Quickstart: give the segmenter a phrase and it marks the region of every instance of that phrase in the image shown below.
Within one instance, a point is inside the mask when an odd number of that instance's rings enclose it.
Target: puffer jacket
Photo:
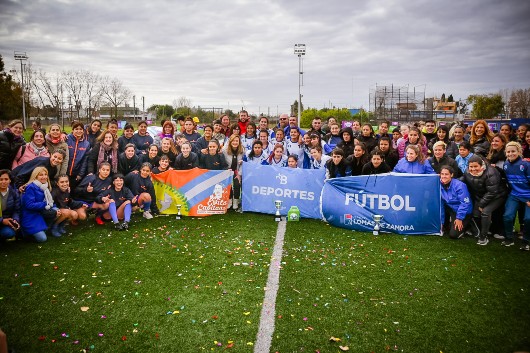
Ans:
[[[0,131],[0,169],[11,169],[13,162],[18,151],[20,147],[26,144],[26,143],[23,137],[17,137],[12,133],[10,129],[5,129],[2,131]]]
[[[472,145],[472,152],[481,156],[486,157],[488,154],[490,147],[490,142],[485,138],[483,137],[478,140]]]
[[[459,167],[457,162],[453,159],[447,156],[443,156],[439,161],[436,157],[430,157],[429,160],[433,169],[434,169],[437,174],[440,174],[441,168],[446,165],[451,167],[453,169],[454,173],[454,178],[459,178],[462,176],[462,172]]]
[[[475,203],[478,203],[478,207],[482,208],[488,205],[492,201],[499,198],[503,198],[507,195],[509,191],[505,182],[501,178],[499,171],[494,167],[487,165],[486,169],[481,176],[474,176],[467,172],[464,175],[464,181]]]

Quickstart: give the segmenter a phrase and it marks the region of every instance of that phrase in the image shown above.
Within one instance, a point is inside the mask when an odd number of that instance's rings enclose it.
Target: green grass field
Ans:
[[[73,228],[72,234],[40,244],[18,241],[5,244],[0,249],[0,326],[7,334],[9,343],[17,352],[187,352],[214,351],[253,352],[277,225],[270,215],[230,213],[226,215],[175,221],[172,215],[147,221],[135,215],[130,231],[118,233],[109,226],[96,226],[93,222]],[[502,248],[498,241],[480,248],[472,238],[457,241],[431,236],[406,237],[395,235],[374,236],[331,227],[317,220],[304,220],[287,225],[271,352],[341,352],[339,345],[354,352],[510,352],[530,349],[529,254],[514,248]],[[332,335],[341,341],[330,342]]]

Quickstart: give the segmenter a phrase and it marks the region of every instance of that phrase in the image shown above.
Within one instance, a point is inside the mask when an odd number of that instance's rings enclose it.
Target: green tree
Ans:
[[[7,121],[15,119],[20,119],[22,116],[22,91],[20,85],[13,80],[11,75],[7,74],[4,69],[4,64],[1,54],[0,56],[0,120]]]
[[[471,113],[472,117],[476,119],[489,119],[497,117],[504,109],[504,104],[502,98],[500,94],[492,94],[488,95],[470,95],[467,99],[467,103],[473,106]]]
[[[291,112],[291,115],[298,116],[298,100],[295,100],[291,106],[290,108]],[[301,111],[303,112],[304,110],[303,103],[301,103]]]
[[[352,116],[350,112],[347,108],[337,109],[339,108],[331,109],[326,108],[319,110],[312,108],[308,108],[302,112],[300,126],[306,128],[310,127],[313,119],[318,116],[323,120],[327,120],[329,117],[333,117],[339,122],[352,120]]]

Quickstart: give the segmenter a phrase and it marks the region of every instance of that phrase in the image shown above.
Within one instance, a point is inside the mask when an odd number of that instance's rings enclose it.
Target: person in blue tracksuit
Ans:
[[[432,167],[428,159],[426,159],[418,145],[407,145],[405,152],[405,157],[401,158],[398,162],[392,171],[399,173],[422,174],[436,174]]]
[[[88,156],[90,149],[90,143],[85,137],[83,124],[79,122],[74,122],[72,126],[72,133],[67,136],[67,144],[69,157],[68,162],[67,173],[69,180],[70,187],[73,188],[80,182],[87,173]]]
[[[449,237],[453,239],[457,239],[462,237],[466,229],[472,220],[473,207],[470,196],[466,184],[456,179],[453,179],[454,171],[450,166],[443,166],[440,171],[442,210],[441,219],[443,224],[445,219],[446,221],[445,213],[449,212],[448,222],[443,225],[442,231],[449,229]],[[478,230],[475,224],[472,225]]]
[[[503,219],[504,221],[505,239],[501,245],[510,246],[514,245],[513,226],[516,214],[520,205],[524,205],[525,210],[524,217],[524,223],[523,242],[521,246],[521,250],[530,251],[529,243],[530,239],[530,162],[526,161],[522,159],[522,148],[520,144],[512,141],[505,146],[506,160],[503,167],[507,181],[511,188],[511,191],[506,201]]]

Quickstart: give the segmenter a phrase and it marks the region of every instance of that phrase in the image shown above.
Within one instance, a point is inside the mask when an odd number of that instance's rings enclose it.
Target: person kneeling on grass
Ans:
[[[107,162],[102,162],[99,166],[98,175],[90,174],[83,178],[80,184],[74,189],[74,197],[78,200],[88,205],[88,212],[100,212],[105,211],[108,205],[106,204],[100,204],[96,202],[97,196],[102,192],[110,188],[112,184],[112,180],[109,175],[110,175],[111,165]],[[97,224],[101,225],[105,223],[98,214],[95,219]]]
[[[105,190],[98,195],[96,202],[100,204],[105,204],[107,209],[101,216],[104,220],[112,220],[117,230],[126,230],[128,229],[132,211],[132,204],[137,202],[137,199],[128,188],[124,186],[124,176],[121,174],[115,174],[113,178],[113,184],[109,189]],[[123,224],[118,222],[123,219]]]
[[[457,239],[463,236],[467,226],[471,223],[474,228],[478,233],[478,228],[472,219],[473,207],[466,184],[456,179],[453,179],[454,171],[450,166],[442,166],[440,170],[442,210],[441,218],[442,224],[442,233],[439,235],[444,235],[444,230],[449,230],[449,237],[453,239]],[[447,223],[445,215],[448,211]]]
[[[20,227],[20,199],[18,191],[17,189],[10,185],[11,177],[9,170],[5,169],[0,170],[0,242],[14,238]]]
[[[125,184],[135,196],[136,202],[133,202],[132,206],[136,209],[137,207],[143,209],[143,217],[147,219],[152,219],[153,217],[152,213],[158,216],[159,212],[156,203],[156,197],[153,184],[150,177],[151,173],[151,165],[147,162],[141,165],[140,172],[132,172],[125,177]]]
[[[73,200],[70,195],[69,179],[67,175],[60,175],[57,181],[57,187],[53,188],[52,195],[55,203],[61,212],[61,216],[57,218],[52,226],[51,231],[52,233],[57,232],[64,235],[66,232],[65,228],[65,223],[69,221],[72,224],[77,224],[77,220],[86,220],[87,216],[85,211],[89,205],[81,201]]]
[[[48,228],[47,224],[53,222],[56,218],[61,216],[61,211],[54,205],[51,193],[50,181],[48,175],[48,170],[44,167],[37,167],[30,176],[29,182],[25,186],[21,199],[22,220],[21,225],[24,236],[30,237],[39,242],[45,242],[47,239],[45,232]],[[58,237],[62,235],[58,232],[52,232],[53,236]]]

